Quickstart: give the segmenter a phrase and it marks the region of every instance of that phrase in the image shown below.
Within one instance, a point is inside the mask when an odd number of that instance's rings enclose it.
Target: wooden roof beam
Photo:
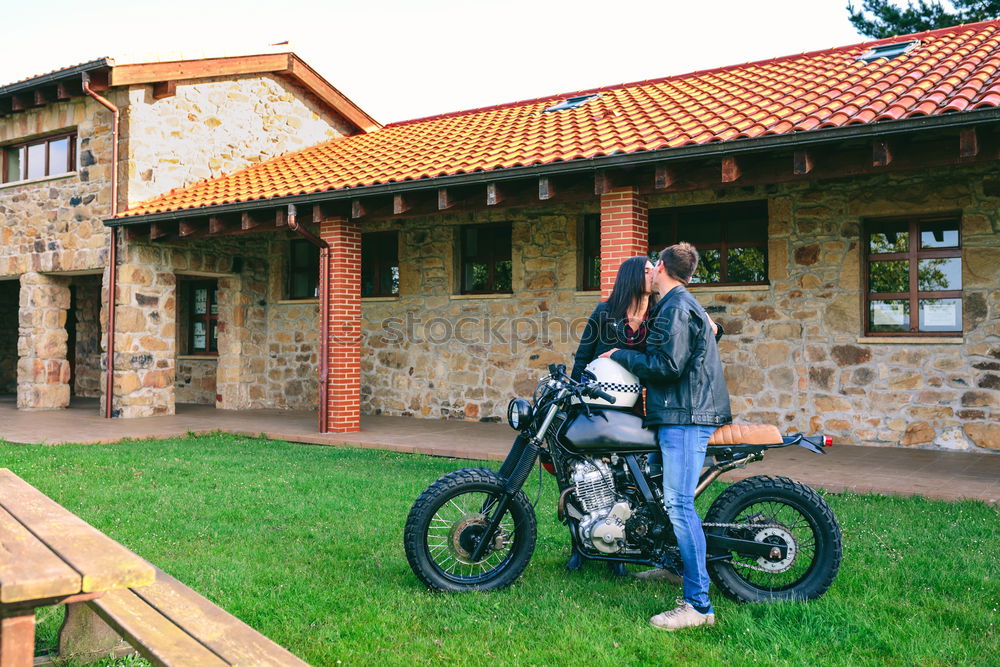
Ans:
[[[724,156],[721,161],[721,181],[724,183],[733,183],[740,179],[742,175],[741,165],[735,156]]]
[[[803,150],[793,152],[793,173],[796,175],[805,175],[810,173],[813,169],[813,154],[808,151]]]
[[[966,128],[962,128],[960,132],[959,151],[960,158],[973,158],[979,155],[979,144],[977,131],[975,127],[970,127]]]

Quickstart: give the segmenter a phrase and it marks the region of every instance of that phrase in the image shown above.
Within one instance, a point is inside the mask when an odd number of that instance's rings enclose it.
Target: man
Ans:
[[[694,507],[694,494],[705,457],[707,442],[716,428],[732,421],[727,389],[711,319],[686,288],[698,264],[698,251],[689,243],[679,243],[663,250],[654,269],[654,289],[662,296],[651,312],[646,351],[614,349],[602,355],[612,358],[640,378],[647,390],[645,426],[657,428],[663,463],[664,502],[675,532],[683,564],[683,598],[677,607],[652,617],[649,622],[656,628],[667,630],[714,624],[714,612],[708,596],[709,580],[706,567],[706,547],[701,521]]]

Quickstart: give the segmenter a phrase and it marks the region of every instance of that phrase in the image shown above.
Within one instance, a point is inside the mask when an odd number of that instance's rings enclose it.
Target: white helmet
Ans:
[[[589,381],[588,375],[597,381],[600,390],[615,397],[617,401],[612,406],[618,408],[630,408],[635,405],[642,391],[642,387],[637,377],[620,364],[609,358],[598,357],[588,364],[583,373],[583,382]],[[612,405],[603,399],[586,397],[585,402],[591,405],[608,406]]]

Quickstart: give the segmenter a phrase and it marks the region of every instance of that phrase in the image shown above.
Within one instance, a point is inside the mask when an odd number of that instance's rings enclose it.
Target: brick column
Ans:
[[[328,307],[329,319],[327,349],[327,400],[328,416],[326,432],[352,432],[360,430],[360,401],[361,307],[360,284],[361,258],[361,235],[358,225],[343,218],[329,218],[320,223],[320,238],[329,244],[328,260],[329,264]]]
[[[601,287],[602,299],[606,300],[610,296],[618,270],[622,262],[630,257],[648,254],[648,206],[644,197],[640,196],[634,187],[616,189],[601,195],[600,224],[601,256]]]
[[[67,311],[70,305],[70,292],[67,279],[36,273],[26,273],[21,276],[19,319],[17,378],[17,408],[29,410],[59,409],[67,407],[70,399],[70,370],[67,354],[68,335],[66,328]]]

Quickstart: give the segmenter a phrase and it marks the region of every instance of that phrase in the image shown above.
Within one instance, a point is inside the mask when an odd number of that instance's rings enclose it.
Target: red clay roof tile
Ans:
[[[567,161],[755,137],[894,120],[1000,106],[1000,21],[992,21],[734,66],[395,123],[369,133],[340,138],[181,189],[131,207],[123,217],[304,194]],[[866,63],[857,58],[873,46],[917,39],[921,44],[897,58]],[[599,95],[576,108],[547,113],[543,110],[571,96]]]

